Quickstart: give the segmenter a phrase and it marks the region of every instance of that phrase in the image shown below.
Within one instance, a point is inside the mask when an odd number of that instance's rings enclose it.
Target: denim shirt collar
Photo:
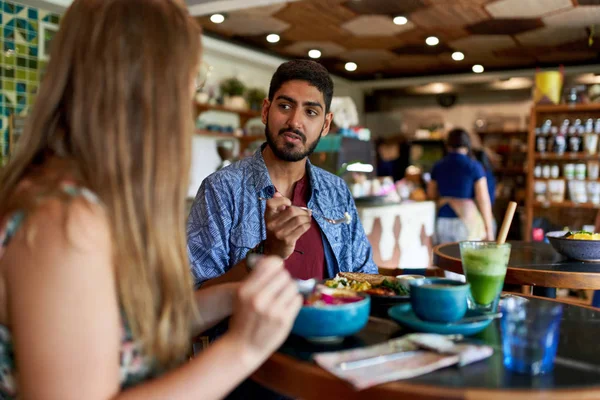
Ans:
[[[268,144],[265,141],[261,146],[253,155],[250,163],[254,182],[258,197],[264,197],[271,198],[275,193],[275,188],[272,182],[262,154],[262,152]],[[318,169],[313,167],[309,159],[307,157],[306,168],[306,172],[309,178],[311,194],[308,207],[317,197],[312,195],[321,189],[321,179],[319,179],[319,173]]]

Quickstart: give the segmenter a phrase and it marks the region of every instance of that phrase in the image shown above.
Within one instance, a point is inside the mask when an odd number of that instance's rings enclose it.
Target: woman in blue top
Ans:
[[[491,204],[486,175],[482,165],[471,157],[471,143],[468,133],[462,129],[454,129],[448,134],[446,146],[447,145],[448,154],[434,166],[428,186],[428,197],[438,203],[438,217],[436,225],[437,239],[439,243],[455,242],[465,240],[494,240]]]

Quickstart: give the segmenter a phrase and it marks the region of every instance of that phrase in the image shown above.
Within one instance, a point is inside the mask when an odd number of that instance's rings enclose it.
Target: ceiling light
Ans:
[[[269,34],[266,38],[266,40],[270,43],[276,43],[280,41],[280,36],[276,34]]]
[[[434,36],[431,36],[426,39],[426,44],[430,46],[434,46],[440,43],[438,38]]]
[[[320,58],[322,54],[321,51],[320,51],[316,49],[313,49],[308,52],[308,56],[311,58],[316,59]]]
[[[345,65],[345,69],[350,72],[356,71],[357,69],[357,64],[353,62],[347,62]]]
[[[451,58],[456,61],[460,61],[464,60],[465,57],[463,53],[458,51],[454,52],[453,51]]]
[[[223,23],[225,20],[225,16],[222,14],[212,14],[210,18],[211,22],[218,24]]]
[[[473,65],[472,70],[475,73],[480,73],[484,72],[484,67],[482,65],[476,64],[477,65]]]
[[[402,16],[398,16],[393,19],[393,23],[397,25],[404,25],[408,23],[408,19],[406,17]]]

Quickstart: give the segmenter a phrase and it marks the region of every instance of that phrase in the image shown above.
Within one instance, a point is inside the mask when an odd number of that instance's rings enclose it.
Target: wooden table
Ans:
[[[509,284],[539,286],[551,288],[586,289],[600,290],[600,263],[589,263],[567,259],[555,251],[549,243],[536,242],[511,241],[511,255],[505,281]],[[437,245],[434,249],[434,262],[439,267],[445,270],[462,274],[463,272],[458,243]]]
[[[315,345],[293,335],[252,377],[256,381],[278,392],[295,398],[332,400],[377,399],[483,399],[487,400],[506,399],[515,400],[600,399],[600,342],[597,337],[600,332],[600,311],[595,308],[564,304],[558,352],[554,371],[550,374],[534,377],[512,373],[503,367],[499,322],[495,321],[481,333],[468,340],[481,341],[496,348],[494,355],[488,359],[462,368],[451,367],[412,379],[389,383],[358,392],[353,390],[350,385],[325,371],[312,362],[312,355],[317,352],[341,350],[379,343],[407,332],[391,321],[370,320],[367,326],[358,334],[337,345]],[[530,296],[531,301],[538,302],[557,301]]]

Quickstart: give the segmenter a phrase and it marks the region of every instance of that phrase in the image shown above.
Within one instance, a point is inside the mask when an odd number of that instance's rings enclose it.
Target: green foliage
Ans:
[[[238,78],[233,77],[222,81],[220,85],[220,88],[223,95],[234,96],[243,96],[246,90],[246,86]]]

